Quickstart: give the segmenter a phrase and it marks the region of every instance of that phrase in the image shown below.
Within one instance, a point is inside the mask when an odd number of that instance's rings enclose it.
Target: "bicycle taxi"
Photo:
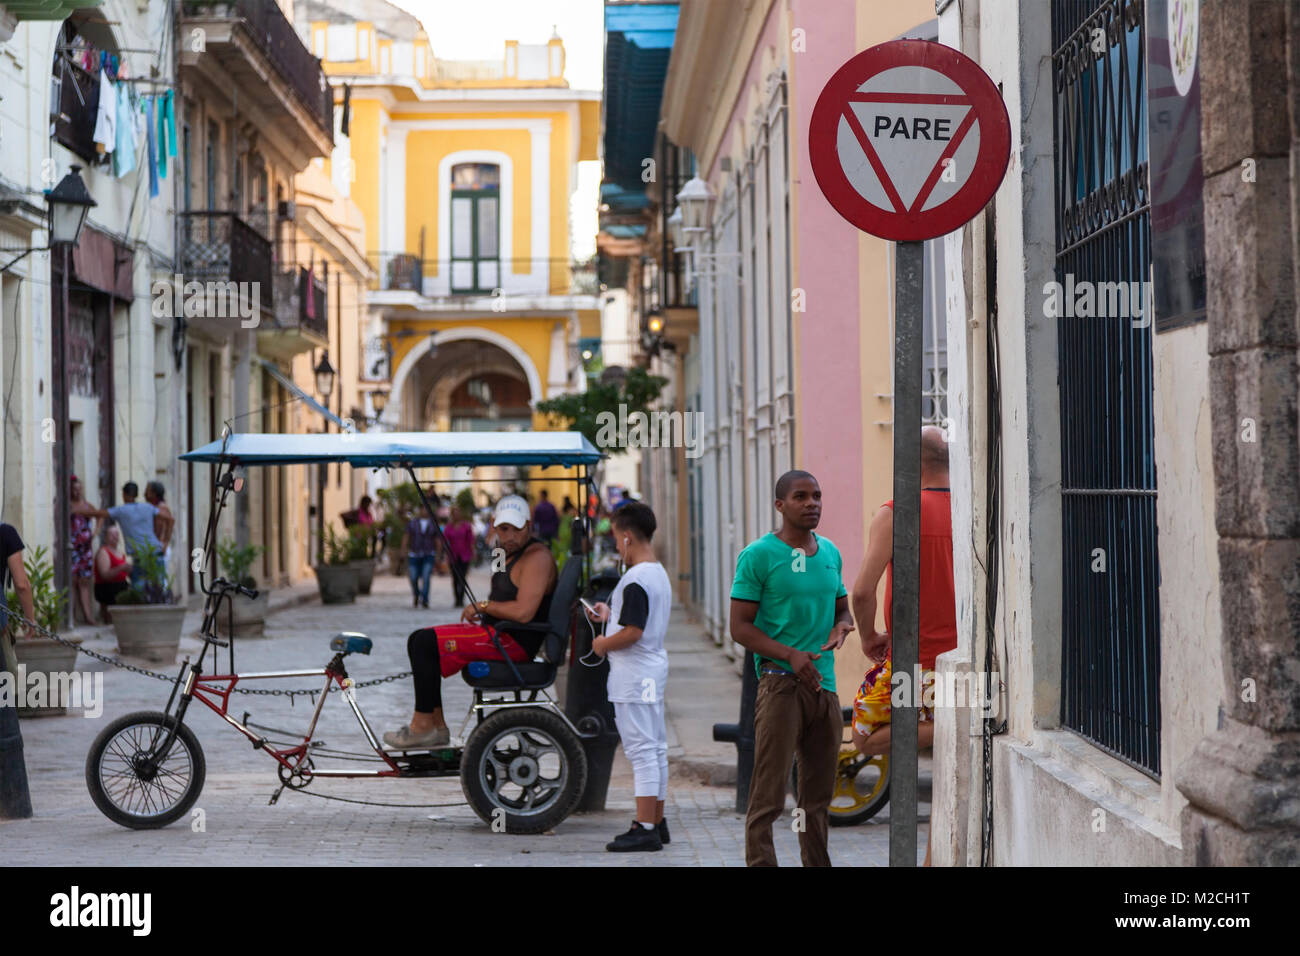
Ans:
[[[368,655],[373,641],[362,633],[342,633],[330,640],[331,660],[322,668],[239,674],[234,670],[234,638],[222,639],[215,628],[219,613],[239,594],[254,599],[258,593],[200,570],[200,587],[205,595],[198,660],[182,662],[164,711],[130,713],[111,723],[96,739],[86,760],[86,780],[94,803],[109,819],[131,829],[161,828],[184,816],[200,795],[206,772],[203,750],[185,718],[192,701],[205,705],[276,762],[280,785],[271,799],[273,804],[284,789],[301,790],[324,778],[459,777],[468,803],[483,821],[511,833],[540,833],[561,823],[583,799],[588,769],[581,738],[599,731],[575,726],[549,694],[567,650],[578,597],[590,571],[590,559],[578,560],[582,540],[590,535],[584,511],[580,535],[575,534],[574,559],[566,561],[556,585],[549,620],[543,624],[500,623],[498,632],[545,632],[541,650],[534,661],[515,663],[502,650],[501,661],[475,661],[461,672],[473,693],[462,742],[423,753],[386,751],[363,714],[345,660],[352,654]],[[215,464],[217,473],[203,550],[205,568],[211,568],[218,520],[231,494],[242,491],[244,468],[346,462],[355,468],[406,470],[425,505],[430,503],[416,469],[433,467],[556,466],[574,469],[579,501],[586,501],[592,466],[604,456],[577,432],[296,434],[226,433],[225,438],[180,456],[183,461]],[[314,677],[323,681],[304,734],[284,743],[269,740],[252,721],[236,719],[229,711],[231,696],[242,682]],[[317,767],[313,758],[323,753],[312,742],[323,707],[330,696],[341,696],[352,711],[372,754],[339,755],[352,767]],[[220,647],[230,650],[226,672],[204,671],[210,651],[215,669]]]

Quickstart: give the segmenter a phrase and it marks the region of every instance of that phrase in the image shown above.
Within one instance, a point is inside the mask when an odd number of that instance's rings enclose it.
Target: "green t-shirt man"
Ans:
[[[836,692],[833,652],[820,651],[835,623],[835,606],[838,599],[848,595],[842,580],[842,558],[836,546],[827,538],[815,535],[816,551],[806,555],[782,541],[775,533],[768,533],[745,548],[738,557],[731,598],[759,603],[754,625],[775,641],[806,653],[821,653],[814,663],[821,676],[821,688]],[[764,664],[790,670],[788,663],[756,657],[756,666],[760,671]]]

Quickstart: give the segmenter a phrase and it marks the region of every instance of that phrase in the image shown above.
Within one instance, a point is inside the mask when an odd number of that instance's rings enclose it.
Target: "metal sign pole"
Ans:
[[[903,684],[905,707],[892,703],[890,749],[890,866],[914,867],[917,863],[917,773],[919,681],[919,572],[921,395],[923,307],[923,244],[918,241],[896,242],[895,353],[893,444],[892,641],[892,688]]]

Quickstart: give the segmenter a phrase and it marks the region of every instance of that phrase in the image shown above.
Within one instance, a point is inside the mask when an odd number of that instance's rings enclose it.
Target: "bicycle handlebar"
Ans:
[[[256,599],[259,595],[259,590],[245,587],[236,583],[230,582],[222,578],[218,578],[211,585],[212,590],[221,592],[230,591],[235,591],[251,599]]]

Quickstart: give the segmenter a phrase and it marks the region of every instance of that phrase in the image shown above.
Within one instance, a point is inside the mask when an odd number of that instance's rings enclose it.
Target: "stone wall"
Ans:
[[[1211,405],[1222,606],[1224,697],[1218,730],[1203,739],[1177,774],[1177,785],[1190,802],[1181,815],[1184,863],[1200,865],[1300,865],[1300,552],[1300,425],[1297,421],[1297,212],[1300,202],[1300,6],[1264,0],[1208,0],[1201,5],[1200,59]]]

